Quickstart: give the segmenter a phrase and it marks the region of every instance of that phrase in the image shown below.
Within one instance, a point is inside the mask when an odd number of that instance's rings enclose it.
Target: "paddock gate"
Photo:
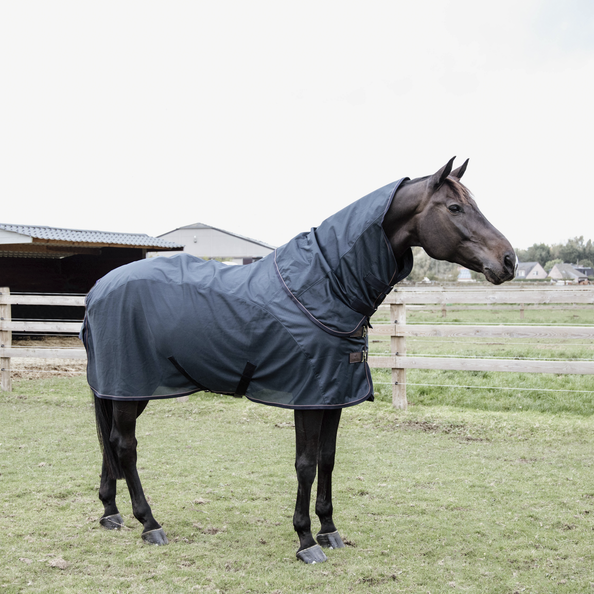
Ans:
[[[444,318],[451,307],[477,308],[510,306],[518,309],[520,323],[526,306],[554,308],[581,307],[594,307],[594,286],[550,286],[522,284],[497,288],[483,285],[467,286],[400,286],[383,302],[390,312],[390,323],[375,324],[369,333],[370,339],[379,338],[389,339],[389,355],[373,355],[368,358],[369,367],[391,369],[393,407],[401,409],[407,408],[406,383],[406,369],[416,369],[570,374],[594,374],[594,360],[546,360],[434,357],[407,355],[407,337],[480,338],[548,338],[552,340],[594,340],[594,326],[548,325],[525,325],[407,324],[407,308],[431,307],[440,308]],[[10,359],[20,357],[26,358],[87,359],[82,343],[80,348],[27,348],[12,345],[12,333],[61,334],[77,334],[83,321],[12,320],[11,305],[84,306],[84,295],[11,294],[9,288],[0,288],[0,387],[4,392],[12,389]]]

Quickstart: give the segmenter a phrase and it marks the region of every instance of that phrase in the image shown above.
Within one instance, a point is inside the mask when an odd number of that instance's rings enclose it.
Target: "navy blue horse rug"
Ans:
[[[87,297],[85,320],[81,334],[88,354],[88,381],[97,397],[118,400],[141,400],[181,396],[203,390],[246,397],[255,402],[295,409],[329,409],[358,404],[373,397],[373,386],[367,361],[367,329],[369,319],[394,285],[408,275],[413,267],[410,248],[398,262],[381,225],[401,181],[397,181],[366,196],[325,220],[319,227],[298,236],[254,264],[234,267],[184,254],[144,260],[115,269],[97,282]]]

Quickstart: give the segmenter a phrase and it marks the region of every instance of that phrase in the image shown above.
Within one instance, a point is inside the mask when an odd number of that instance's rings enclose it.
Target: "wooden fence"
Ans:
[[[594,374],[594,361],[556,361],[450,358],[406,356],[406,337],[464,337],[511,338],[594,339],[594,327],[560,326],[498,326],[476,325],[406,325],[406,305],[431,306],[442,309],[455,304],[517,304],[522,313],[525,305],[580,304],[594,304],[594,286],[521,286],[508,285],[500,288],[480,287],[409,287],[397,288],[385,301],[390,307],[391,324],[375,325],[370,331],[370,336],[391,337],[390,356],[369,356],[369,363],[371,368],[388,368],[392,370],[393,407],[403,409],[407,408],[406,387],[406,369],[425,369],[442,370],[572,374]]]
[[[49,333],[78,333],[81,327],[81,322],[29,321],[13,321],[11,315],[11,305],[73,306],[84,306],[85,296],[57,295],[11,295],[8,288],[2,286],[0,293],[0,387],[1,391],[12,391],[10,368],[10,360],[15,357],[40,358],[87,359],[84,348],[44,348],[21,348],[12,346],[12,332],[27,332],[44,334]]]
[[[387,368],[392,370],[393,394],[393,406],[403,409],[407,407],[406,388],[406,369],[425,369],[475,371],[496,371],[568,374],[594,374],[594,361],[556,361],[450,358],[407,356],[406,337],[456,337],[584,339],[594,339],[594,327],[554,326],[422,325],[406,323],[407,306],[426,306],[443,308],[458,304],[501,305],[516,304],[522,312],[525,305],[594,305],[594,286],[521,286],[509,285],[501,288],[479,287],[411,287],[397,288],[384,302],[389,305],[391,324],[374,324],[370,337],[390,337],[390,356],[370,356],[368,361],[371,368]],[[11,391],[10,358],[16,357],[86,359],[84,348],[27,348],[11,347],[11,332],[56,333],[78,333],[81,322],[62,322],[12,321],[10,305],[84,306],[84,296],[48,295],[11,295],[7,288],[0,288],[0,348],[1,390]]]

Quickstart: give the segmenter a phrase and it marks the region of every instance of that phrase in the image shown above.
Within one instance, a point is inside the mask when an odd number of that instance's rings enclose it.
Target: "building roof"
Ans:
[[[136,233],[125,233],[58,228],[43,226],[15,225],[11,224],[0,224],[0,244],[45,243],[51,243],[58,242],[62,244],[92,244],[92,247],[123,247],[127,246],[144,248],[175,249],[182,249],[182,245],[144,234]]]
[[[589,266],[585,266],[577,265],[573,267],[579,272],[590,277],[590,276],[594,276],[594,269]]]
[[[209,229],[217,231],[240,239],[257,245],[266,248],[270,249],[272,251],[276,249],[275,246],[273,246],[264,242],[254,239],[235,233],[225,230],[197,222],[196,223],[178,228],[163,234],[159,235],[160,238],[180,230],[195,229]]]
[[[568,263],[557,263],[553,268],[549,274],[550,277],[555,278],[556,275],[552,275],[554,271],[560,275],[562,279],[566,279],[570,280],[575,279],[586,277],[586,275],[582,273],[575,269],[573,265]]]
[[[6,224],[0,223],[0,257],[37,258],[63,258],[78,254],[99,255],[101,248],[114,247],[112,248],[158,249],[164,251],[183,250],[183,245],[144,234],[134,233],[124,233],[57,228],[44,226],[37,226]]]
[[[536,262],[519,262],[518,265],[517,270],[518,272],[522,270],[524,270],[527,274],[538,264],[540,263]]]

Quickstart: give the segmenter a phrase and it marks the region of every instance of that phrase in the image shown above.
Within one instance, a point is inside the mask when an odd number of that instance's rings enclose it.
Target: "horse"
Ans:
[[[255,263],[237,268],[183,254],[139,261],[114,270],[98,281],[87,296],[85,318],[81,334],[88,356],[87,376],[94,398],[97,429],[103,456],[99,497],[105,509],[99,523],[106,529],[119,529],[124,524],[116,503],[116,480],[126,479],[134,515],[143,526],[142,541],[163,546],[169,541],[145,498],[137,468],[136,422],[150,400],[206,391],[230,395],[294,410],[298,488],[293,523],[299,542],[296,558],[308,564],[327,561],[324,549],[345,547],[333,519],[332,484],[337,432],[343,408],[373,399],[373,386],[367,360],[367,328],[374,313],[393,286],[409,274],[413,266],[412,247],[420,246],[433,258],[452,262],[481,273],[494,285],[513,279],[518,261],[508,240],[485,218],[461,180],[469,160],[453,171],[454,158],[432,175],[414,179],[403,178],[360,199]],[[318,478],[315,510],[321,528],[314,539],[309,511],[312,488],[317,472]]]

